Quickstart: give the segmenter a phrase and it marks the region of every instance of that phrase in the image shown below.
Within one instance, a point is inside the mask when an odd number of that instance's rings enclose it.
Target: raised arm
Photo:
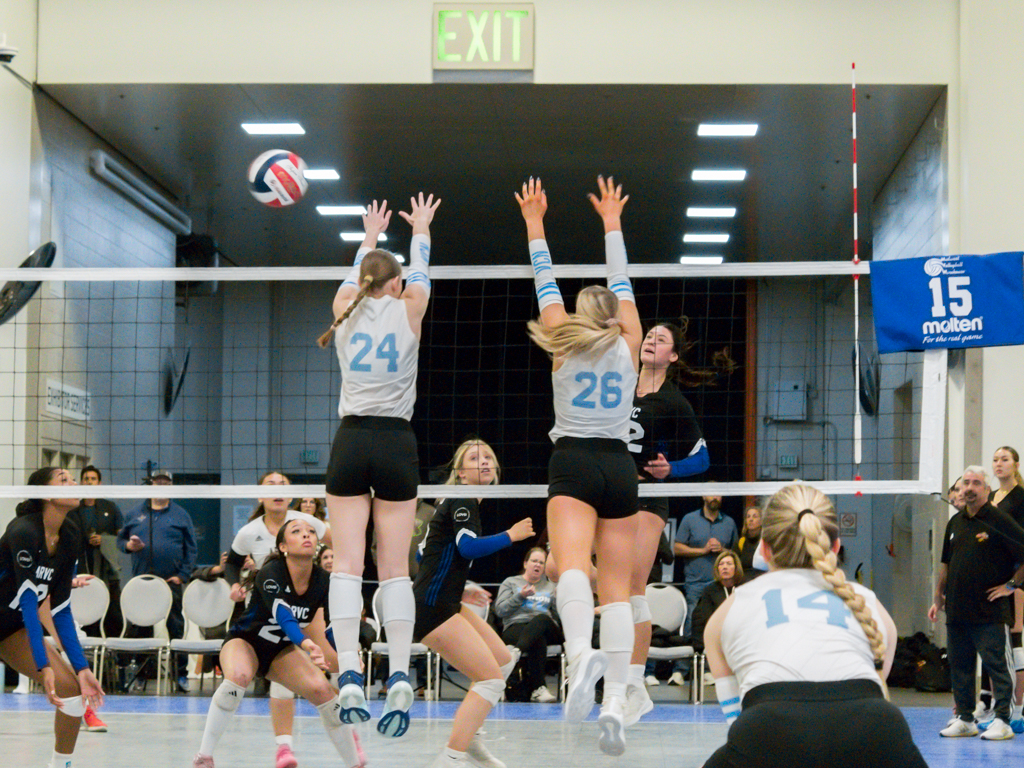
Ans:
[[[606,262],[608,270],[607,284],[609,289],[619,297],[623,328],[623,335],[633,355],[635,368],[639,368],[639,351],[643,338],[642,328],[631,283],[627,271],[627,259],[621,225],[621,213],[630,196],[622,196],[622,185],[616,186],[612,178],[605,179],[600,175],[597,180],[601,195],[599,199],[594,193],[588,194],[588,198],[601,218],[605,233]]]
[[[530,177],[529,181],[523,184],[522,195],[515,193],[515,197],[520,206],[527,228],[530,255],[535,277],[535,287],[539,302],[541,321],[544,326],[551,327],[561,324],[567,319],[562,296],[553,275],[552,264],[544,233],[543,219],[547,206],[546,194],[539,178]]]
[[[430,256],[430,233],[429,226],[441,200],[434,201],[432,193],[425,199],[421,191],[417,198],[410,198],[411,213],[399,212],[400,216],[411,225],[413,237],[410,247],[409,265],[405,289],[401,297],[405,300],[410,322],[414,331],[418,333],[419,326],[426,311],[430,294],[431,284],[427,273]]]
[[[392,212],[387,209],[387,200],[382,201],[379,205],[375,199],[362,217],[365,235],[364,239],[357,252],[353,266],[348,275],[337,291],[332,307],[335,319],[340,317],[359,291],[359,274],[362,261],[366,254],[377,247],[378,237],[387,229]]]

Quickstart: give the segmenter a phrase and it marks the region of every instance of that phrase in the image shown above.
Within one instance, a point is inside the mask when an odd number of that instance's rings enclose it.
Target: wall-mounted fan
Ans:
[[[860,370],[856,371],[857,361],[857,348],[852,349],[851,358],[854,368],[854,375],[859,377],[860,404],[864,413],[869,416],[875,416],[878,411],[880,382],[879,361],[877,353],[867,353],[862,344],[860,348]]]
[[[0,291],[0,325],[13,318],[20,309],[24,307],[33,296],[41,285],[40,281],[24,281],[14,280],[6,283]],[[56,245],[52,242],[48,242],[31,253],[26,260],[21,263],[20,268],[47,268],[51,266],[56,254]]]
[[[163,389],[164,411],[165,416],[170,415],[177,400],[181,393],[187,372],[191,350],[191,345],[185,352],[184,358],[180,370],[176,364],[174,355],[171,351],[163,368]]]

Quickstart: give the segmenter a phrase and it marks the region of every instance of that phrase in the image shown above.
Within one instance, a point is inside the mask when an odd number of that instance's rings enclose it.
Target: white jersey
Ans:
[[[396,417],[409,420],[412,416],[416,395],[419,341],[411,329],[404,300],[385,295],[377,298],[365,297],[335,335],[335,341],[342,377],[339,415]]]
[[[239,554],[251,556],[257,569],[261,568],[267,556],[273,551],[276,537],[270,533],[262,515],[244,525],[235,536],[231,548]],[[300,519],[304,520],[313,526],[319,539],[323,539],[326,532],[326,526],[324,522],[307,513],[294,510],[288,510],[285,516],[285,522],[295,519]]]
[[[552,373],[555,417],[555,424],[549,435],[553,441],[564,436],[583,438],[611,438],[628,442],[633,402],[638,377],[627,341],[620,336],[610,348],[599,354],[583,353],[566,358],[561,367]]]
[[[722,625],[721,640],[724,657],[739,681],[741,697],[759,685],[777,682],[822,682],[853,679],[865,679],[879,682],[869,641],[856,618],[818,571],[811,569],[783,569],[769,572],[736,589],[733,603]],[[863,597],[884,636],[885,632],[874,592],[856,583],[850,584]],[[896,639],[885,636],[886,647]]]

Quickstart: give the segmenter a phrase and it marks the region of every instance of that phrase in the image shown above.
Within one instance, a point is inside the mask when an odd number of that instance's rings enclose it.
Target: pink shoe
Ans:
[[[354,744],[358,758],[358,768],[366,768],[367,764],[367,760],[366,755],[361,746],[361,743],[355,730],[353,728],[352,735]]]
[[[291,748],[285,744],[278,746],[276,757],[276,768],[297,768],[298,762]]]
[[[193,761],[193,768],[214,768],[214,761],[212,756],[206,756],[199,754],[197,754]]]

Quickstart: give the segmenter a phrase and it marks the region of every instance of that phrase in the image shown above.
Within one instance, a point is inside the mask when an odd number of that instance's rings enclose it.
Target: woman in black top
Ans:
[[[641,484],[697,475],[707,470],[709,463],[707,447],[692,407],[676,384],[677,379],[691,385],[711,378],[716,374],[690,369],[682,359],[689,346],[683,328],[664,322],[651,328],[642,342],[640,353],[641,366],[635,398],[628,448],[634,457]],[[645,595],[646,583],[656,558],[661,535],[668,518],[669,506],[667,497],[640,496],[637,539],[630,586],[635,636],[626,696],[624,723],[628,728],[654,707],[644,683],[644,671],[651,640],[652,623]]]
[[[79,504],[79,498],[28,499],[17,506],[16,514],[0,541],[0,660],[40,684],[47,698],[58,710],[54,723],[55,745],[51,765],[55,768],[69,767],[86,705],[97,707],[102,704],[103,692],[85,660],[71,613],[70,597],[77,561],[83,556],[81,531],[66,515]],[[33,472],[26,483],[31,486],[75,486],[75,482],[67,470],[47,467]],[[48,597],[50,602],[54,628],[70,662],[66,662],[53,647],[45,642],[38,608]]]
[[[312,525],[304,519],[292,519],[278,529],[274,549],[256,575],[252,597],[246,611],[230,629],[219,656],[224,679],[212,697],[201,746],[193,762],[194,768],[214,768],[213,751],[245,694],[246,688],[256,674],[279,683],[310,701],[319,711],[328,735],[342,759],[345,768],[360,766],[362,762],[355,745],[352,726],[342,724],[339,718],[340,705],[336,701],[337,691],[323,674],[327,669],[324,649],[303,634],[303,630],[327,609],[330,578],[327,572],[312,565],[318,539]]]
[[[738,548],[741,562],[744,569],[749,570],[753,568],[753,559],[761,538],[761,509],[755,505],[747,508],[744,517],[744,523],[738,544]]]
[[[691,626],[692,645],[696,653],[704,653],[704,632],[708,620],[717,609],[745,579],[744,569],[740,559],[734,551],[724,549],[716,558],[713,569],[715,581],[706,588],[695,606]]]
[[[477,733],[492,708],[499,701],[515,662],[504,642],[490,625],[461,602],[472,561],[534,535],[531,518],[525,518],[503,533],[481,537],[480,509],[484,499],[458,498],[442,500],[435,511],[420,549],[421,560],[413,588],[416,599],[416,622],[413,640],[423,643],[470,679],[470,689],[456,713],[447,746],[434,763],[435,768],[475,765],[496,768],[505,768],[483,745]],[[452,468],[447,484],[482,485],[498,483],[499,466],[493,450],[481,440],[471,439],[459,446],[452,461]]]

